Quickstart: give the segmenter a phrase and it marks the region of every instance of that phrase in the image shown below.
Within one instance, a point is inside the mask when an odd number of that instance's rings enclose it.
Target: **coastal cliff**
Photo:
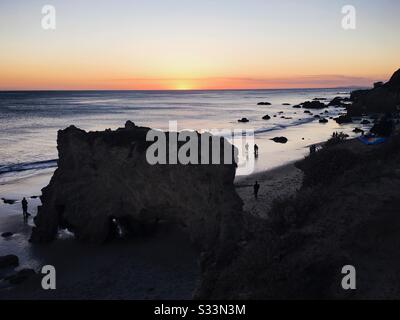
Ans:
[[[355,139],[328,146],[295,164],[304,174],[303,184],[297,194],[276,200],[268,214],[268,219],[264,221],[256,218],[249,219],[246,225],[248,234],[246,244],[228,267],[219,270],[218,280],[208,284],[209,290],[208,297],[215,299],[398,299],[400,295],[400,239],[399,235],[400,177],[399,163],[400,159],[400,135],[393,135],[387,143],[375,146],[365,146]],[[344,290],[341,285],[343,277],[342,268],[347,265],[354,266],[356,272],[357,290]]]
[[[41,198],[42,204],[39,208],[30,240],[36,244],[55,240],[59,229],[69,229],[80,241],[101,243],[115,236],[118,228],[131,236],[140,236],[154,232],[160,223],[169,223],[184,230],[202,254],[202,261],[209,265],[216,265],[220,262],[227,263],[240,239],[242,224],[242,201],[236,193],[233,183],[237,164],[201,165],[150,165],[146,158],[146,150],[150,143],[145,139],[150,128],[138,127],[128,121],[125,127],[115,131],[87,132],[72,126],[58,132],[58,149],[59,155],[58,166],[48,186],[43,189]],[[198,134],[199,139],[206,139],[210,136]],[[224,138],[218,138],[223,143],[228,143]]]
[[[367,113],[377,113],[398,112],[400,107],[400,69],[398,69],[387,83],[377,83],[373,89],[367,90],[359,90],[352,92],[351,97],[353,104],[348,109],[348,114],[351,116],[358,116]]]

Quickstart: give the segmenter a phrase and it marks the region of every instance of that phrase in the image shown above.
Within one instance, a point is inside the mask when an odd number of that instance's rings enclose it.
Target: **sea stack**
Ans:
[[[233,182],[235,176],[236,164],[202,165],[160,164],[150,165],[146,158],[146,149],[152,142],[146,141],[146,135],[150,129],[136,126],[130,121],[126,126],[115,131],[87,132],[72,126],[58,132],[58,147],[59,157],[58,166],[48,186],[43,189],[41,199],[43,205],[39,207],[30,241],[37,243],[49,242],[55,239],[59,228],[66,228],[75,234],[76,238],[82,241],[100,243],[108,240],[112,232],[111,220],[116,221],[132,233],[138,235],[153,228],[159,221],[166,221],[184,228],[196,246],[215,257],[220,253],[231,253],[240,236],[242,227],[242,201],[236,193]],[[210,135],[198,134],[199,139],[208,139]],[[219,138],[221,142],[228,143],[225,139]]]

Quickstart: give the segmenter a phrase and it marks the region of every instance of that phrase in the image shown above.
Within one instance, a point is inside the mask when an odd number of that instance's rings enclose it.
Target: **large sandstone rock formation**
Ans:
[[[394,73],[394,74],[388,82],[369,90],[360,90],[352,92],[351,99],[354,103],[348,109],[348,115],[355,116],[365,113],[375,112],[378,113],[394,112],[399,111],[400,105],[400,69]]]
[[[126,126],[115,131],[87,132],[72,126],[58,132],[58,148],[59,156],[58,167],[48,186],[42,190],[42,204],[35,219],[36,227],[32,231],[31,241],[38,243],[55,240],[59,228],[66,228],[74,233],[79,240],[90,242],[104,242],[115,232],[113,221],[118,221],[127,231],[139,235],[151,229],[161,221],[167,221],[185,229],[193,242],[203,253],[207,253],[207,259],[222,260],[232,253],[240,236],[242,223],[242,202],[235,191],[233,183],[237,164],[203,165],[150,165],[146,159],[146,149],[153,142],[146,142],[146,134],[151,129],[136,126],[131,122],[127,122]],[[203,134],[198,136],[202,139],[211,137]],[[220,138],[220,143],[229,143],[224,139]]]

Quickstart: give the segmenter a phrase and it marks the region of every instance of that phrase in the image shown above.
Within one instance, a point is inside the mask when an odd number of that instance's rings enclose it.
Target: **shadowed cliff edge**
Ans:
[[[218,281],[214,282],[211,299],[398,299],[400,295],[400,238],[398,232],[400,228],[399,208],[400,204],[400,137],[397,133],[385,144],[373,146],[366,146],[355,140],[344,141],[335,145],[326,144],[321,151],[309,156],[295,165],[304,172],[303,184],[297,194],[276,200],[269,213],[269,219],[263,221],[255,217],[246,216],[247,241],[230,266],[220,271]],[[342,275],[341,271],[344,265],[354,265],[357,271],[357,290],[344,291],[341,286]]]
[[[393,75],[387,83],[376,83],[374,89],[364,90],[358,90],[351,93],[351,99],[353,103],[348,109],[348,114],[351,116],[358,116],[363,114],[375,112],[378,113],[384,113],[389,112],[391,113],[400,111],[400,68]]]
[[[146,158],[146,149],[152,143],[146,141],[146,134],[151,129],[136,126],[129,120],[124,127],[115,131],[107,130],[103,132],[86,132],[73,126],[58,132],[58,147],[59,157],[58,166],[48,186],[43,189],[41,199],[43,205],[39,207],[31,237],[31,242],[42,243],[54,240],[59,229],[69,229],[80,241],[101,243],[117,235],[116,228],[131,236],[143,236],[155,232],[159,224],[168,223],[181,227],[189,236],[193,243],[201,253],[201,264],[203,273],[208,273],[213,269],[229,263],[233,257],[241,237],[243,228],[242,215],[242,201],[236,193],[233,182],[235,177],[236,163],[215,165],[150,165]],[[218,138],[222,146],[229,144],[231,151],[236,150],[224,138]],[[209,134],[198,134],[199,139],[211,139]],[[224,156],[224,148],[221,146],[221,162]],[[184,145],[180,141],[177,146]],[[199,149],[199,157],[203,156]]]

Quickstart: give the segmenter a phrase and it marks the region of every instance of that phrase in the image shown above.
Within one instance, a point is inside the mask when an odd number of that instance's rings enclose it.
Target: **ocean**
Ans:
[[[71,125],[90,131],[121,128],[128,119],[136,124],[164,130],[168,129],[169,121],[177,121],[179,130],[188,129],[200,130],[223,129],[249,129],[254,130],[256,142],[260,147],[260,155],[254,170],[263,170],[275,167],[303,156],[307,151],[308,145],[326,140],[335,131],[345,131],[349,133],[354,126],[340,126],[331,120],[326,124],[320,124],[314,116],[305,114],[303,109],[294,109],[293,105],[316,98],[324,98],[327,102],[337,96],[348,96],[351,88],[331,89],[248,90],[196,91],[42,91],[20,92],[0,92],[0,183],[9,183],[15,180],[40,173],[44,170],[56,167],[57,152],[56,145],[57,131]],[[327,118],[336,116],[345,110],[333,107],[313,112]],[[276,136],[287,136],[290,142],[282,146],[269,140]],[[257,102],[271,102],[270,106],[258,106]],[[237,119],[248,118],[250,123],[239,123]],[[272,118],[267,121],[261,118],[267,114]]]

